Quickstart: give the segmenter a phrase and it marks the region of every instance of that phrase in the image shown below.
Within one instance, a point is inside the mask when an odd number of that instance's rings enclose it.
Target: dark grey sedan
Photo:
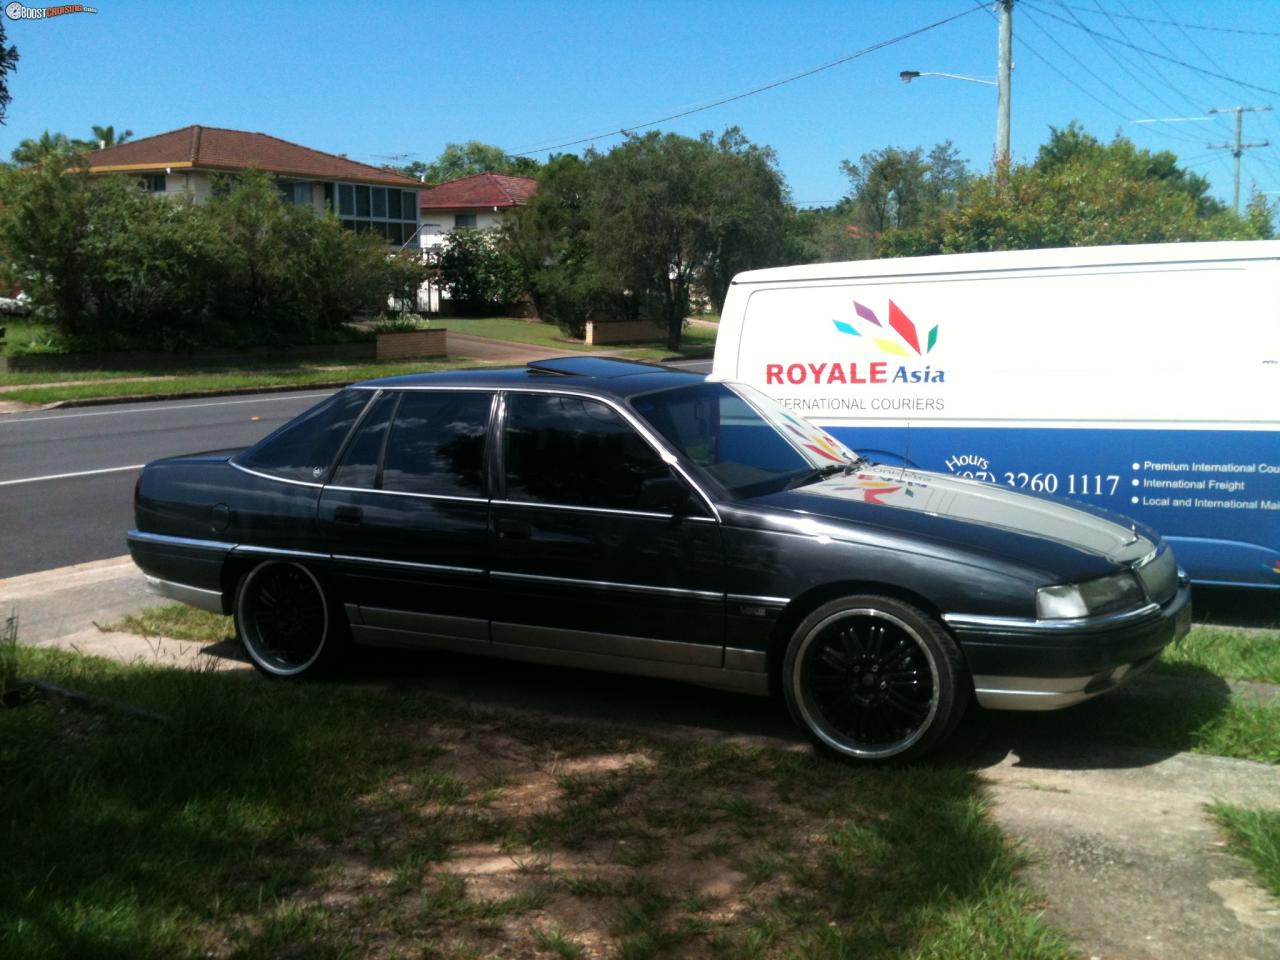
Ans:
[[[221,613],[231,613],[254,665],[271,678],[293,678],[337,670],[355,645],[431,647],[543,663],[666,677],[753,694],[781,693],[798,723],[822,747],[849,758],[877,760],[918,756],[947,739],[971,698],[988,708],[1044,710],[1065,707],[1112,689],[1150,664],[1189,624],[1189,589],[1168,546],[1150,529],[1087,508],[958,478],[872,464],[750,388],[638,363],[579,356],[513,368],[417,375],[369,381],[338,392],[249,449],[164,459],[147,465],[138,484],[130,551],[157,593]]]

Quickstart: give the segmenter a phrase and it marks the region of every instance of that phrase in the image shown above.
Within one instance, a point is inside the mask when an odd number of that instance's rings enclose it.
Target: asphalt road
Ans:
[[[125,554],[125,533],[132,525],[132,490],[141,464],[165,456],[248,445],[319,400],[327,391],[127,404],[0,415],[0,579]]]

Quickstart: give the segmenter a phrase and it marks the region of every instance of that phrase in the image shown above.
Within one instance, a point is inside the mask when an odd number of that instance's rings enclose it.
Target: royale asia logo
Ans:
[[[945,383],[945,371],[929,366],[899,364],[892,370],[890,361],[852,362],[834,360],[821,363],[766,364],[765,383],[770,384],[830,384]],[[882,354],[904,358],[908,361],[926,357],[938,343],[939,325],[935,324],[922,342],[916,326],[891,299],[888,303],[888,326],[883,325],[873,309],[853,300],[854,311],[864,324],[862,330],[850,322],[832,319],[832,323],[839,333],[859,338],[874,345]]]

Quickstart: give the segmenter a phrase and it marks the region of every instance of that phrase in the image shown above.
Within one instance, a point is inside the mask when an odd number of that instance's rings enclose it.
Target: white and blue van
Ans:
[[[869,458],[1077,500],[1147,522],[1167,537],[1194,583],[1280,589],[1280,240],[1119,246],[968,254],[796,266],[748,272],[735,277],[722,313],[711,377],[755,385]]]

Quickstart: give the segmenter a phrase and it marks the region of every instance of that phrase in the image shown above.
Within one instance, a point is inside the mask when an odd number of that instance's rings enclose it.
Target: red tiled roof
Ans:
[[[193,125],[183,128],[94,151],[88,154],[89,170],[93,172],[156,170],[171,168],[237,171],[253,168],[277,174],[382,184],[404,187],[422,187],[419,182],[387,170],[309,148],[260,133]]]
[[[536,179],[529,177],[500,175],[492,173],[481,173],[446,182],[422,191],[420,195],[420,207],[424,210],[441,210],[479,208],[509,208],[524,205],[536,189]]]

